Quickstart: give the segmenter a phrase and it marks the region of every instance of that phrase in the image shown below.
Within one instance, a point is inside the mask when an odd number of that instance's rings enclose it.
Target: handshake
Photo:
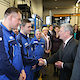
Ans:
[[[41,58],[37,60],[39,61],[38,64],[40,66],[47,65],[47,63],[46,59],[43,59]],[[26,74],[24,70],[22,70],[19,77],[19,80],[26,80]],[[63,68],[63,64],[65,64],[61,61],[57,61],[56,63],[55,61],[55,66],[59,69]],[[33,67],[35,68],[35,64]]]
[[[41,58],[37,60],[39,61],[38,65],[40,66],[47,65],[47,63],[46,59],[43,59]],[[60,61],[56,61],[58,62],[55,62],[55,66],[59,69],[63,68],[63,66],[64,62]],[[53,60],[53,62],[54,62],[54,61]]]
[[[41,58],[37,60],[39,61],[38,65],[40,66],[47,65],[47,63],[46,59],[43,59]]]
[[[26,74],[24,70],[22,70],[19,77],[19,80],[26,80]],[[37,60],[39,61],[38,65],[41,66],[45,65],[45,59],[40,58],[40,59]]]
[[[19,77],[19,80],[26,80],[26,74],[24,70],[22,70]],[[41,66],[45,65],[45,59],[40,58],[40,59],[37,60],[39,61],[38,65]],[[32,66],[33,67],[36,65]]]

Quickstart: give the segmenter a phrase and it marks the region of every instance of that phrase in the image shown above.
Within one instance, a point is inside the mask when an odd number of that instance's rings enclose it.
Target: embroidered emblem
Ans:
[[[38,41],[34,41],[33,43],[38,43]]]
[[[41,45],[42,48],[44,48],[44,45]]]
[[[8,37],[11,39],[14,39],[13,36]]]
[[[25,46],[29,44],[27,43],[25,43]]]

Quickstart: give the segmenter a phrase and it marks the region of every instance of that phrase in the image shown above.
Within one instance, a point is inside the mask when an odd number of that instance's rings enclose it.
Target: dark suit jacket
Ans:
[[[79,45],[77,50],[77,54],[75,60],[73,69],[71,79],[69,80],[80,80],[80,42],[79,40]]]
[[[52,31],[53,35],[51,35],[51,34],[48,30],[48,37],[49,35],[52,43],[53,41],[53,37],[56,36],[56,32],[54,30]]]
[[[53,29],[52,33],[53,31],[53,35],[51,35],[51,34],[48,30],[48,36],[50,36],[51,44],[55,43],[54,42],[54,40],[53,40],[56,35],[56,33]],[[53,45],[51,45],[51,54],[53,54]]]
[[[53,55],[48,59],[47,58],[47,63],[55,63],[57,61],[61,61],[65,64],[63,64],[63,68],[61,69],[60,70],[60,80],[70,80],[71,75],[72,71],[73,64],[76,54],[78,43],[78,41],[72,38],[71,38],[66,45],[64,49],[63,48],[62,44],[60,48],[58,51],[58,52]]]

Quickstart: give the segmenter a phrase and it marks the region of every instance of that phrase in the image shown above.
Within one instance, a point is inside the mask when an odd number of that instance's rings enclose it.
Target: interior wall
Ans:
[[[24,1],[20,0],[16,0],[19,2],[16,3],[21,4],[28,4],[26,5],[30,6],[30,0],[26,0]]]
[[[43,16],[43,4],[42,0],[31,0],[31,12],[32,14],[36,14],[42,18]],[[24,1],[18,0],[18,4],[28,4],[26,5],[30,6],[30,0],[26,0]]]
[[[76,13],[75,8],[72,8],[68,9],[53,9],[52,12],[53,16],[55,14],[71,14]],[[80,26],[80,19],[79,21],[80,17],[75,18],[77,17],[75,16],[71,16],[71,18],[70,22],[72,25],[77,24],[79,24]],[[44,25],[46,22],[45,23],[46,19],[46,16],[49,16],[49,10],[44,11],[44,15],[43,13],[44,16],[43,20],[44,18]]]
[[[5,10],[9,7],[13,6],[13,2],[14,4],[13,0],[0,0],[0,20],[2,20],[3,19]]]
[[[42,0],[31,0],[32,5],[31,9],[32,7],[32,13],[39,15],[42,19],[43,15],[43,4]]]

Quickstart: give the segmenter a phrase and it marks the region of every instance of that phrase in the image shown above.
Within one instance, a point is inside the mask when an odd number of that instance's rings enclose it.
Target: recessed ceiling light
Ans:
[[[56,1],[58,0],[53,0]]]

